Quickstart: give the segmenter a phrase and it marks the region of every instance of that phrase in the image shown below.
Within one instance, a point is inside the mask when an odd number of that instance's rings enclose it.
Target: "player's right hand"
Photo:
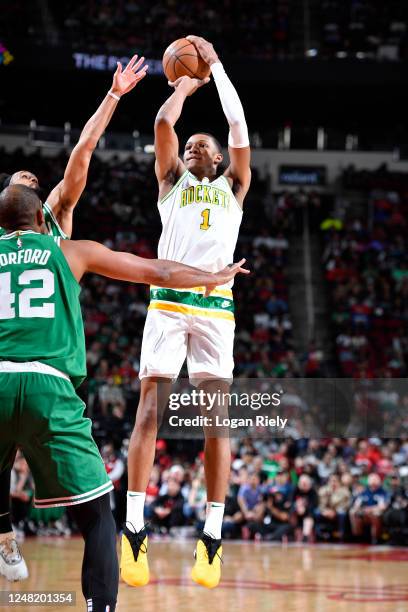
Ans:
[[[190,96],[199,88],[208,83],[210,80],[209,76],[203,79],[192,78],[188,76],[183,76],[172,82],[168,82],[169,86],[175,89],[181,88],[186,96]]]
[[[213,44],[208,41],[202,37],[193,35],[185,37],[195,46],[199,53],[202,59],[210,66],[215,63],[220,61],[218,56],[214,49]]]
[[[134,55],[130,60],[125,69],[122,69],[122,64],[118,61],[116,72],[114,73],[111,91],[117,95],[122,96],[130,91],[147,75],[148,65],[143,65],[146,58],[142,57],[138,60],[138,55]]]
[[[205,293],[205,297],[209,296],[211,292],[217,287],[227,283],[233,279],[237,273],[250,274],[249,270],[242,267],[246,260],[245,257],[238,262],[227,266],[222,270],[214,274],[214,283],[207,284]]]

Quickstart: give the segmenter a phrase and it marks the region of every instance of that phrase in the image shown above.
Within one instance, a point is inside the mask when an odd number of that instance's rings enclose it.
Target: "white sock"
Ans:
[[[207,502],[206,507],[206,519],[203,531],[210,536],[215,539],[221,539],[221,533],[225,504],[216,502]]]
[[[144,525],[144,508],[146,493],[144,492],[127,491],[127,502],[126,525],[130,531],[134,532],[138,532],[143,529]]]

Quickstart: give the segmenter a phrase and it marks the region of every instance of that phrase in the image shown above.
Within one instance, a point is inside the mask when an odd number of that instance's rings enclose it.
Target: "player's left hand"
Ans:
[[[199,53],[202,59],[210,66],[214,63],[220,61],[218,56],[212,44],[206,40],[202,37],[191,35],[185,37],[195,46]]]
[[[116,72],[114,73],[111,91],[117,95],[121,96],[132,90],[146,75],[148,69],[148,65],[141,66],[145,60],[144,56],[138,59],[138,55],[134,55],[131,59],[123,71],[122,68],[122,64],[118,61]]]
[[[196,78],[192,78],[187,75],[180,77],[174,82],[168,81],[169,86],[175,89],[179,88],[184,92],[187,97],[192,95],[199,88],[204,85],[209,83],[210,79],[211,78],[207,77],[201,80]]]
[[[234,278],[237,273],[250,274],[250,271],[242,267],[246,260],[243,258],[238,262],[231,265],[227,266],[222,270],[214,274],[214,283],[207,284],[204,296],[208,297],[213,290],[218,286],[224,285]]]

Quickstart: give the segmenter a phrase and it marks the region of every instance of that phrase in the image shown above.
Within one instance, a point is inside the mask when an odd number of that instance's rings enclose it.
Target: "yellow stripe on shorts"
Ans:
[[[193,315],[211,318],[222,319],[232,321],[236,320],[232,312],[210,309],[204,309],[188,306],[182,304],[153,301],[149,304],[148,310],[153,309],[173,312],[177,312],[188,315]]]

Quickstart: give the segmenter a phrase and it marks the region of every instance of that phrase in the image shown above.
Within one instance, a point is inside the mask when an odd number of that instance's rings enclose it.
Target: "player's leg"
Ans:
[[[204,466],[208,500],[217,504],[223,504],[227,493],[230,472],[231,452],[228,427],[223,428],[212,426],[210,427],[204,427],[205,441],[204,450]],[[228,406],[228,400],[224,399],[228,395],[230,388],[230,383],[225,380],[209,380],[199,385],[198,389],[203,390],[206,396],[216,397],[216,401],[209,412],[205,403],[202,408],[202,415],[219,416],[219,421],[229,415]],[[209,529],[210,525],[207,520],[205,524],[205,531],[219,538],[221,537],[222,520]]]
[[[204,427],[205,442],[204,449],[204,465],[207,493],[206,517],[203,532],[197,544],[196,551],[196,561],[192,571],[192,577],[194,581],[209,588],[217,586],[221,576],[222,548],[221,531],[230,471],[231,455],[230,443],[227,428]],[[211,380],[198,385],[201,390],[213,397],[219,398],[209,413],[204,403],[201,414],[210,415],[214,420],[217,415],[221,419],[228,416],[228,405],[222,398],[229,390],[230,386],[227,381]]]
[[[28,578],[28,570],[18,544],[11,524],[10,505],[10,487],[11,467],[14,460],[15,452],[11,435],[16,432],[15,425],[13,419],[15,415],[16,399],[18,395],[18,375],[0,373],[0,501],[0,574],[4,575],[9,581],[22,580]]]
[[[166,406],[172,379],[177,377],[186,355],[187,347],[187,325],[185,316],[176,312],[164,312],[157,310],[149,310],[145,325],[142,344],[140,373],[141,381],[140,399],[137,411],[135,426],[131,436],[128,453],[128,481],[126,522],[122,538],[121,566],[121,577],[130,586],[144,586],[149,580],[149,571],[147,557],[147,536],[144,526],[144,509],[146,490],[154,460],[157,432],[162,412]]]
[[[115,610],[118,588],[119,571],[116,550],[116,527],[110,506],[109,493],[93,500],[68,507],[69,512],[74,519],[84,539],[84,554],[82,568],[82,589],[87,605],[87,610],[94,612],[104,612],[108,609],[113,612]]]
[[[128,453],[128,485],[129,491],[146,491],[154,461],[158,424],[161,415],[167,403],[171,387],[171,381],[165,378],[145,377],[141,381],[140,397],[136,417],[135,425],[131,436]],[[144,526],[143,516],[139,514],[131,514],[126,517],[133,523],[137,531]]]
[[[209,588],[217,587],[221,574],[222,547],[221,534],[230,469],[231,454],[228,429],[213,427],[204,428],[205,440],[204,463],[207,491],[207,499],[206,518],[202,535],[197,544],[196,553],[196,561],[192,571],[192,577],[194,581]],[[221,418],[228,416],[228,401],[224,398],[229,391],[233,368],[232,358],[235,323],[228,319],[196,317],[189,345],[188,360],[190,379],[197,384],[199,388],[216,399],[211,412],[212,418],[217,415]],[[210,414],[203,405],[202,413]]]
[[[121,552],[121,577],[128,584],[132,586],[145,586],[149,580],[149,569],[147,555],[147,535],[144,525],[144,507],[147,487],[154,461],[160,406],[162,406],[162,395],[164,388],[169,389],[170,384],[166,379],[148,378],[143,378],[141,382],[140,399],[137,411],[135,426],[131,436],[128,452],[128,482],[126,523],[123,530]]]
[[[85,541],[85,547],[82,570],[82,586],[88,609],[96,612],[115,609],[118,584],[118,567],[116,551],[116,529],[110,508],[108,492],[113,488],[96,445],[91,434],[91,421],[83,416],[85,405],[76,394],[70,381],[56,376],[34,373],[20,374],[24,382],[21,393],[24,398],[24,418],[20,422],[19,444],[23,451],[34,477],[36,493],[34,503],[36,507],[43,508],[64,505],[71,508]]]
[[[2,534],[12,532],[11,516],[10,497],[10,488],[11,472],[11,468],[8,466],[0,475],[0,539]]]
[[[10,581],[20,581],[28,578],[28,569],[19,546],[11,523],[10,506],[10,485],[11,467],[7,466],[4,471],[0,474],[0,574],[4,575]]]

